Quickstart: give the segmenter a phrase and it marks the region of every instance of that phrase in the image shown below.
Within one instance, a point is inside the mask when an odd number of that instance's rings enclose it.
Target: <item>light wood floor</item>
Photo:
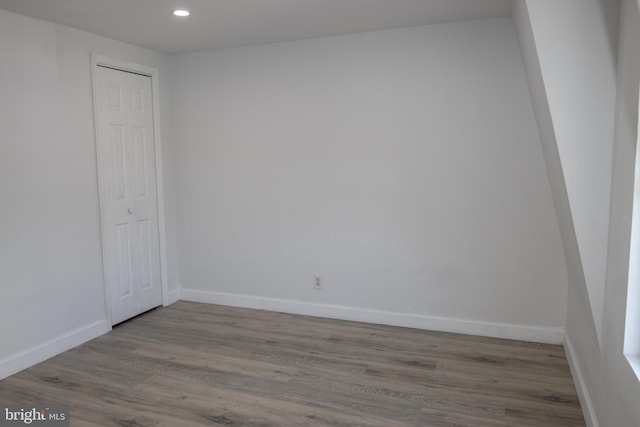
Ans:
[[[585,426],[563,347],[366,324],[185,302],[179,302],[169,307],[158,309],[120,325],[109,333],[0,382],[0,403],[56,403],[71,404],[71,426],[265,426]]]

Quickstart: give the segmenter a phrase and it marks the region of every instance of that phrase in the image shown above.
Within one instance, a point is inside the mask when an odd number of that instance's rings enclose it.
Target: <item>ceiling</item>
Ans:
[[[200,50],[310,38],[457,21],[506,16],[511,15],[511,0],[0,0],[0,8],[14,12],[58,23],[169,54]],[[176,18],[170,13],[177,8],[184,8],[193,12],[189,18]]]

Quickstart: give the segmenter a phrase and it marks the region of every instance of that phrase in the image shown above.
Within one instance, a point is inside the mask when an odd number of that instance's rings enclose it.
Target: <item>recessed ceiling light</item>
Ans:
[[[186,17],[190,15],[190,12],[187,10],[181,9],[177,9],[173,11],[173,13],[174,15],[180,17]]]

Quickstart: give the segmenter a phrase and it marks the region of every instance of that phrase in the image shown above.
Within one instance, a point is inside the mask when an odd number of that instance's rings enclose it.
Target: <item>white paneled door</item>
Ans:
[[[112,324],[116,324],[162,304],[162,297],[155,161],[152,90],[151,77],[98,66],[96,76],[96,112],[98,131],[98,161],[100,169],[101,205],[105,274],[109,294]]]

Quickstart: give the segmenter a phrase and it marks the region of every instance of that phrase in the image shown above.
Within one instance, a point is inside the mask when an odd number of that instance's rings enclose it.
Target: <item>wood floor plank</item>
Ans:
[[[204,426],[348,426],[387,427],[432,426],[436,427],[585,426],[584,421],[563,348],[559,346],[410,329],[180,301],[169,307],[157,309],[117,326],[112,332],[1,381],[0,401],[8,403],[62,403],[71,405],[71,426],[187,427]]]

